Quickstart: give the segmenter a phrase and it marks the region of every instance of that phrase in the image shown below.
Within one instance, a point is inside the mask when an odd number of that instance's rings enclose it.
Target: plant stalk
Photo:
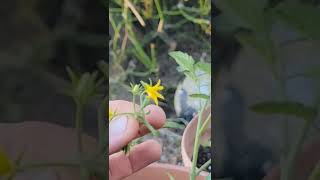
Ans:
[[[204,170],[211,164],[211,159],[210,159],[198,169],[196,174],[198,175]]]
[[[204,109],[205,106],[204,105],[201,109],[200,113],[199,113],[197,125],[195,140],[194,145],[192,160],[192,166],[190,180],[195,180],[197,174],[196,173],[196,167],[198,156],[199,147],[200,141],[199,142],[200,138],[200,130],[201,126],[202,116]]]

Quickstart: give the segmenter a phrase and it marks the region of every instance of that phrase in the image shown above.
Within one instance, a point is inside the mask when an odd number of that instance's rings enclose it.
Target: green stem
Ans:
[[[183,16],[190,21],[196,24],[201,24],[199,25],[204,24],[210,25],[210,21],[206,19],[202,19],[193,17],[194,16],[189,15],[181,9],[179,9],[182,15]]]
[[[80,169],[81,179],[85,179],[86,173],[83,162],[83,154],[82,137],[83,119],[83,105],[79,102],[77,102],[76,113],[76,126],[77,136],[78,154],[80,161]]]
[[[145,118],[145,117],[142,118],[143,124],[150,130],[148,131],[152,131],[150,132],[155,136],[159,136],[160,135],[158,131],[154,129],[154,128]]]
[[[200,133],[199,133],[201,136],[204,131],[206,127],[210,121],[211,119],[211,113],[210,113],[207,118],[203,124],[200,129]]]
[[[154,127],[147,121],[145,117],[145,113],[143,107],[141,107],[140,112],[141,116],[138,118],[140,123],[141,121],[149,130],[154,136],[158,136],[160,135],[158,131],[154,129]],[[146,92],[143,92],[140,96],[140,102],[141,106],[144,106],[143,103],[144,105],[143,94]]]
[[[197,126],[195,139],[193,152],[192,161],[191,177],[190,178],[191,180],[195,180],[197,174],[196,173],[196,167],[198,156],[198,154],[200,142],[199,143],[200,137],[200,131],[199,131],[201,126],[202,116],[204,109],[204,107],[202,107],[200,112],[198,118]]]
[[[82,124],[83,118],[82,120],[83,111],[83,107],[81,103],[77,103],[76,112],[76,126],[77,138],[77,142],[79,155],[82,155]]]
[[[196,173],[198,175],[204,170],[211,164],[211,159],[209,160],[198,169]]]
[[[159,0],[154,0],[156,7],[157,10],[160,18],[161,19],[163,20],[164,18],[163,12],[162,12]]]

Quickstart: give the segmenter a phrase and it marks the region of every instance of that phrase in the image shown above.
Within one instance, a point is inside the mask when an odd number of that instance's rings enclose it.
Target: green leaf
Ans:
[[[12,165],[8,157],[4,152],[0,150],[0,177],[3,176],[4,176],[10,173],[12,169]]]
[[[196,74],[195,73],[195,62],[193,58],[187,54],[179,51],[174,51],[169,53],[169,55],[176,61],[179,66],[177,70],[180,72],[182,72],[189,78],[195,81],[197,78]]]
[[[319,40],[320,38],[320,26],[319,22],[320,16],[320,9],[312,5],[299,3],[300,4],[294,3],[281,3],[275,8],[274,9],[273,13],[276,18],[283,23],[288,26],[295,29],[303,35],[311,39],[315,39]]]
[[[211,64],[209,63],[203,62],[199,62],[197,63],[196,64],[196,68],[197,68],[208,74],[211,74]]]
[[[190,94],[192,95],[188,95],[193,98],[197,98],[206,99],[206,100],[210,98],[211,97],[205,94]]]
[[[191,79],[195,81],[196,81],[197,77],[194,73],[194,72],[185,71],[184,73],[185,75],[186,76]]]
[[[77,84],[76,94],[80,97],[86,96],[87,93],[86,90],[88,88],[88,84],[90,80],[90,75],[89,73],[85,73],[80,79],[78,85]]]
[[[320,161],[318,161],[318,162],[314,168],[308,179],[309,180],[319,180],[320,178]]]
[[[169,54],[177,63],[180,67],[180,68],[182,71],[186,71],[193,72],[194,70],[194,59],[192,57],[185,53],[178,51],[172,51],[174,52],[170,52]]]
[[[209,174],[206,178],[206,180],[211,180],[211,173],[209,173]]]
[[[70,67],[67,67],[66,69],[68,74],[71,81],[71,83],[73,87],[74,88],[75,88],[79,81],[79,77],[74,73]]]
[[[180,129],[184,129],[185,127],[185,126],[180,124],[176,122],[170,121],[166,121],[164,126],[162,127],[165,128]]]
[[[301,118],[307,120],[311,120],[315,118],[317,114],[317,109],[312,107],[308,107],[301,103],[297,102],[291,102],[288,101],[284,102],[264,102],[256,104],[250,107],[255,112],[263,114],[274,114],[289,115]]]

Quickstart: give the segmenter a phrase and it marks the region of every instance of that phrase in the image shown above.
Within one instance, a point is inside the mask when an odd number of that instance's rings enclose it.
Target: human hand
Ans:
[[[157,142],[153,140],[149,140],[133,147],[133,149],[126,155],[121,149],[134,139],[147,133],[148,133],[148,129],[144,126],[140,126],[139,122],[129,116],[123,116],[119,116],[114,118],[109,124],[109,179],[113,180],[117,180],[122,179],[145,167],[154,162],[160,159],[161,151],[161,146]],[[164,112],[160,107],[154,105],[150,105],[145,108],[145,111],[150,111],[150,114],[146,115],[146,119],[154,128],[158,129],[162,127],[165,122],[166,116]],[[116,111],[118,113],[129,113],[133,111],[133,105],[131,102],[119,100],[114,101],[109,101],[109,106],[112,111]]]
[[[76,133],[73,128],[66,128],[52,123],[31,121],[25,121],[27,122],[15,123],[0,123],[0,150],[7,154],[10,160],[15,161],[24,151],[21,161],[21,166],[29,166],[32,164],[47,164],[76,163],[78,149],[77,148],[77,140]],[[53,167],[41,168],[30,168],[24,171],[18,173],[14,180],[38,179],[55,180],[79,180],[80,178],[79,168],[77,166],[73,167],[67,166],[51,166]],[[83,134],[82,140],[83,146],[83,150],[86,154],[90,154],[92,155],[96,153],[98,149],[98,144],[97,140],[87,135]]]

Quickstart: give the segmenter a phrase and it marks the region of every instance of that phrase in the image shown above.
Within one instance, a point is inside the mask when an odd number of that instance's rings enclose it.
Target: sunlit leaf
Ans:
[[[174,52],[170,52],[169,54],[177,63],[180,67],[181,70],[186,71],[184,70],[189,71],[193,71],[194,69],[194,59],[192,57],[185,53],[178,51],[172,51]]]
[[[210,63],[202,62],[198,62],[197,64],[196,62],[196,67],[203,71],[204,72],[208,74],[211,74],[211,64]]]

